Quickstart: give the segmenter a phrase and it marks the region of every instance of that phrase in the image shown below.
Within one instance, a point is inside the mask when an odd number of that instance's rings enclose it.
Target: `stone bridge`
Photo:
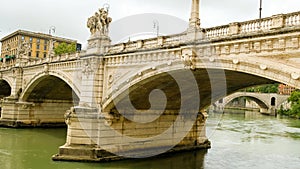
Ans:
[[[264,114],[276,115],[276,110],[280,109],[280,106],[285,102],[286,102],[289,96],[290,95],[282,95],[274,93],[263,93],[243,92],[237,92],[235,93],[234,93],[225,97],[213,104],[215,110],[223,110],[227,104],[228,104],[232,101],[237,98],[244,97],[246,97],[258,104],[260,108],[260,112]]]
[[[1,107],[1,115],[0,124],[8,126],[42,126],[68,124],[68,130],[66,144],[60,147],[59,152],[53,159],[58,160],[73,160],[104,161],[130,157],[148,157],[162,153],[199,148],[209,148],[210,144],[205,135],[205,122],[207,115],[201,110],[212,103],[240,89],[256,85],[280,82],[300,89],[300,12],[276,15],[258,20],[239,22],[211,28],[201,28],[199,16],[199,0],[193,0],[191,16],[188,29],[184,32],[179,34],[135,41],[112,45],[106,29],[107,24],[96,27],[89,26],[91,33],[86,51],[79,53],[43,59],[25,61],[21,58],[0,64],[0,95],[3,96]],[[88,21],[94,21],[92,16]]]

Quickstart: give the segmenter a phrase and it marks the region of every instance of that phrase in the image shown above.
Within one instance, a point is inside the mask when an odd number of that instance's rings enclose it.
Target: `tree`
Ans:
[[[299,90],[295,90],[297,91],[292,92],[291,96],[288,99],[288,100],[291,104],[291,110],[290,108],[289,113],[293,116],[298,117],[296,118],[300,118],[300,92]]]
[[[56,47],[54,49],[55,55],[59,55],[67,53],[72,53],[76,52],[76,44],[74,43],[70,44],[66,44],[64,41],[63,43],[61,43]]]
[[[282,115],[288,116],[291,117],[300,118],[300,90],[295,90],[297,91],[292,92],[291,96],[288,99],[288,100],[291,104],[291,109],[283,109],[282,105],[281,107],[278,111],[279,114]]]
[[[253,87],[248,88],[247,87],[246,92],[251,92],[266,93],[277,93],[278,91],[278,85],[280,84],[267,84],[269,85],[264,85]]]

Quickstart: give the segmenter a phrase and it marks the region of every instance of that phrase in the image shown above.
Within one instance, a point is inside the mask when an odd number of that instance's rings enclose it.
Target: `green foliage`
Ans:
[[[294,91],[289,98],[288,101],[291,102],[291,108],[290,113],[295,116],[299,118],[300,116],[300,91],[298,90],[299,91]]]
[[[68,53],[72,53],[76,52],[76,44],[74,43],[70,44],[66,44],[64,41],[63,43],[61,43],[56,47],[54,49],[55,55],[59,55]]]
[[[300,92],[299,90],[295,90],[297,91],[292,92],[291,96],[288,99],[288,100],[291,104],[291,109],[289,110],[283,110],[281,106],[281,109],[279,110],[279,114],[288,116],[293,117],[300,118]]]
[[[264,85],[255,87],[251,87],[246,89],[246,92],[250,92],[265,93],[276,93],[278,92],[278,88],[279,84],[267,84],[269,85]]]

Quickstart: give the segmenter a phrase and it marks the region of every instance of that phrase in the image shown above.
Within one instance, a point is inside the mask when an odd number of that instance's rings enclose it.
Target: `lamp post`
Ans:
[[[52,35],[50,34],[55,33],[56,26],[55,28],[55,26],[51,26],[49,29],[49,35]]]
[[[262,0],[260,0],[259,14],[259,22],[258,29],[261,29],[261,25],[262,13]]]
[[[159,24],[158,20],[153,20],[153,28],[155,29],[156,27],[156,32],[158,38],[159,35]]]
[[[260,0],[260,4],[259,13],[259,19],[263,18],[262,17],[262,0]]]
[[[103,6],[104,10],[105,8],[108,14],[109,13],[110,5],[107,3],[106,2]]]

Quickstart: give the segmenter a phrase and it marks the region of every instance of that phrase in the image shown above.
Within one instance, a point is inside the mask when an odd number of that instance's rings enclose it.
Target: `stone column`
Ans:
[[[187,40],[189,41],[193,41],[198,39],[202,39],[205,36],[202,29],[200,27],[199,7],[200,0],[192,0],[191,13],[191,15],[189,21],[189,27],[187,31]]]
[[[200,1],[199,3],[200,0],[192,0],[191,15],[189,21],[189,27],[192,28],[190,27],[195,27],[199,28],[200,26],[199,11],[199,5]]]

